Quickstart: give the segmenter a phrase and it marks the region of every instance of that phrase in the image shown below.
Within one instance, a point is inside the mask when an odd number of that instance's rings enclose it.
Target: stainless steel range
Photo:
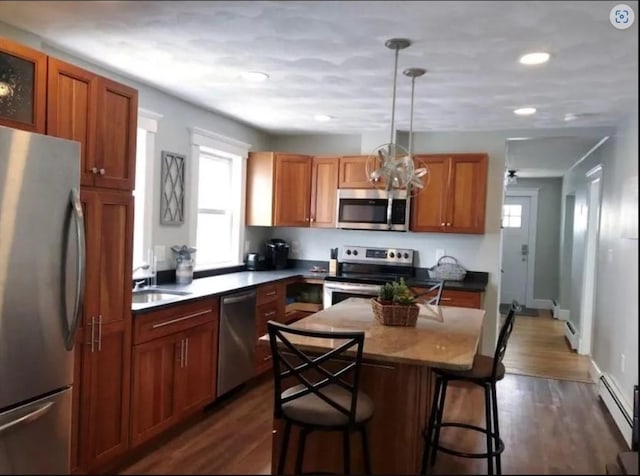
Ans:
[[[343,246],[339,258],[340,263],[339,272],[336,276],[329,276],[325,278],[323,289],[323,307],[326,308],[351,297],[372,297],[377,296],[380,285],[392,280],[402,278],[409,279],[414,277],[414,250],[399,248],[378,248],[354,246]]]

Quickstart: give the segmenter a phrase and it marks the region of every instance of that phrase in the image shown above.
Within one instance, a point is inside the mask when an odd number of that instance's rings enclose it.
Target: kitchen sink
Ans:
[[[154,288],[137,290],[132,293],[132,303],[148,303],[169,300],[181,296],[191,294],[183,291],[178,291]]]

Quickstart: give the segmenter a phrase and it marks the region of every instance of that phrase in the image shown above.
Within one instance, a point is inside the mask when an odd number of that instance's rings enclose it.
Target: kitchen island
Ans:
[[[433,389],[430,367],[464,370],[471,368],[479,343],[485,311],[478,309],[421,305],[416,327],[399,327],[383,326],[374,319],[369,299],[351,298],[291,324],[295,328],[323,331],[364,331],[363,363],[361,374],[360,389],[371,397],[375,405],[374,416],[368,424],[372,469],[374,474],[415,474],[419,472],[423,441],[422,432],[427,420]],[[342,438],[339,432],[313,432],[307,437],[303,472],[342,472]],[[291,342],[310,353],[326,351],[339,345],[340,341],[314,339],[312,344],[308,338],[290,335]],[[363,473],[360,436],[354,432],[351,443],[351,467],[354,474]],[[276,473],[283,422],[275,418],[273,425],[272,474]],[[292,430],[285,473],[292,474],[298,439],[296,426]],[[268,341],[268,336],[263,336],[261,340]]]

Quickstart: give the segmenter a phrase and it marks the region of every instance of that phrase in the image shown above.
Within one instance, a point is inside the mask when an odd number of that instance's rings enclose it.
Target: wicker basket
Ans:
[[[414,304],[409,305],[389,304],[382,304],[376,299],[372,299],[372,308],[374,316],[381,324],[389,326],[404,326],[408,327],[415,326],[417,321],[417,317],[419,312],[419,307]]]
[[[428,269],[429,277],[434,279],[460,281],[464,280],[466,275],[466,269],[462,267],[454,257],[446,255],[440,258],[435,266]]]

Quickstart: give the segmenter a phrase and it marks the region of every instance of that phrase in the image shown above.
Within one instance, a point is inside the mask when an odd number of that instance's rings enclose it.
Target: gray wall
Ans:
[[[622,392],[630,409],[633,403],[632,394],[633,386],[638,383],[638,238],[630,239],[622,231],[624,223],[621,211],[627,208],[636,221],[638,216],[638,185],[636,180],[634,193],[627,195],[623,192],[625,182],[633,177],[638,178],[638,113],[637,108],[626,122],[621,125],[616,133],[602,150],[603,170],[602,201],[598,255],[592,357],[601,371],[610,375]],[[621,364],[622,354],[625,361],[624,371]]]
[[[517,184],[508,186],[508,190],[529,189],[538,189],[538,200],[537,219],[533,293],[535,299],[557,299],[559,294],[559,270],[561,209],[562,178],[520,178]]]
[[[360,154],[361,138],[359,134],[328,134],[324,135],[316,134],[300,134],[296,135],[280,135],[272,137],[270,146],[273,151],[302,153],[312,155],[356,155]]]

